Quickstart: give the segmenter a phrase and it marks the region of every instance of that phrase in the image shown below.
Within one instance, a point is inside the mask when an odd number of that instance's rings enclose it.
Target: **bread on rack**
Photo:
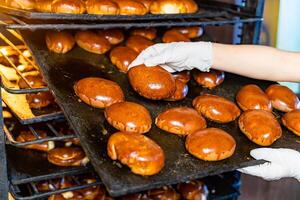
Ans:
[[[31,10],[35,9],[35,4],[36,6],[35,0],[6,0],[6,5],[10,7],[16,8],[18,9]]]
[[[175,27],[170,30],[175,30],[179,32],[188,38],[192,39],[195,38],[200,37],[203,33],[203,28],[199,26],[191,26],[187,27]]]
[[[203,72],[198,70],[194,70],[193,73],[194,80],[201,86],[205,88],[212,89],[218,86],[223,83],[223,82],[225,78],[225,74],[223,71],[215,70],[211,70],[208,72]]]
[[[119,7],[119,14],[122,15],[145,15],[148,11],[144,4],[138,1],[134,0],[115,0]]]
[[[299,109],[297,110],[298,109],[294,110],[285,114],[282,118],[282,122],[285,127],[286,127],[295,134],[299,136],[300,136],[300,111]]]
[[[128,70],[128,66],[138,55],[139,54],[132,49],[128,47],[117,47],[113,49],[112,50],[110,53],[110,59],[113,64],[122,72],[126,73]]]
[[[54,13],[58,13],[73,14],[81,14],[85,13],[86,9],[85,3],[81,0],[54,0],[52,3],[51,7],[51,11]]]
[[[152,41],[142,36],[138,35],[133,35],[129,37],[126,42],[126,46],[132,49],[138,53],[140,53],[145,49],[154,44]]]
[[[136,0],[134,1],[140,2],[146,7],[147,11],[148,13],[150,9],[150,7],[151,5],[154,0]]]
[[[98,35],[99,35],[106,38],[112,45],[115,45],[121,43],[124,39],[124,35],[123,30],[119,29],[108,29],[106,30],[101,30],[97,31]]]
[[[103,54],[107,52],[111,47],[111,45],[108,40],[104,37],[100,35],[95,32],[91,31],[78,31],[75,35],[75,40],[78,46],[79,46],[83,49],[89,52],[99,54]]]
[[[185,36],[179,32],[175,30],[169,30],[165,32],[162,38],[162,40],[164,43],[179,42],[190,42],[190,39]]]
[[[183,82],[178,79],[175,78],[175,87],[176,87],[175,91],[172,96],[171,96],[168,98],[164,100],[168,101],[178,101],[184,99],[188,93],[188,86],[187,84]]]
[[[111,0],[86,0],[86,9],[88,14],[92,14],[109,15],[118,15],[119,13],[119,9],[118,4]]]
[[[197,3],[193,0],[182,0],[186,8],[186,13],[194,13],[198,11],[198,7]]]
[[[182,197],[186,200],[197,200],[195,199],[203,200],[207,199],[208,195],[208,189],[204,182],[197,180],[192,180],[194,181],[190,181],[183,183],[181,183],[177,185],[177,191],[179,191]]]
[[[73,36],[70,32],[66,31],[47,31],[46,35],[45,36],[46,44],[49,50],[54,52],[57,53],[62,53],[62,54],[66,53],[71,50],[74,46],[75,44],[75,40]]]
[[[59,166],[81,166],[86,164],[87,157],[86,157],[84,152],[81,148],[75,147],[61,147],[59,148],[55,148],[48,152],[48,161],[53,164]]]
[[[36,0],[36,4],[35,9],[40,12],[51,13],[52,11],[52,4],[53,0]]]
[[[153,14],[176,14],[187,13],[187,9],[185,4],[183,0],[154,0],[150,7],[150,12]]]
[[[136,29],[132,29],[130,32],[131,35],[137,35],[142,36],[150,40],[152,40],[156,38],[157,30],[154,28],[134,28]]]

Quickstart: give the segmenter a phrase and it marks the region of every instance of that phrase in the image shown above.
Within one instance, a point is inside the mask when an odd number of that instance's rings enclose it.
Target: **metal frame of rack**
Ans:
[[[155,16],[151,16],[154,18],[142,19],[143,22],[124,17],[124,19],[115,19],[112,23],[107,22],[98,23],[82,24],[79,20],[77,24],[72,24],[64,23],[50,22],[47,24],[38,23],[32,24],[29,20],[8,16],[15,24],[9,24],[1,23],[1,28],[10,29],[28,29],[32,30],[41,29],[91,29],[125,27],[123,28],[152,26],[159,27],[164,26],[168,27],[173,26],[206,26],[211,25],[216,26],[220,26],[228,24],[239,24],[241,33],[236,33],[239,38],[241,43],[250,44],[257,44],[259,41],[259,36],[262,23],[262,19],[264,4],[264,0],[239,0],[239,5],[235,6],[231,4],[217,2],[210,0],[202,0],[205,4],[216,7],[221,6],[232,9],[229,11],[225,9],[217,15],[204,15],[200,16],[194,15],[187,15],[183,17],[178,16],[173,19],[171,15],[170,18],[162,21],[157,21]],[[1,153],[0,156],[0,199],[8,199],[8,191],[10,190],[15,197],[26,200],[33,199],[40,197],[45,197],[51,194],[56,194],[60,192],[72,191],[72,190],[85,188],[102,183],[98,178],[97,182],[90,185],[78,185],[74,187],[62,190],[52,191],[45,193],[41,193],[36,190],[35,182],[42,180],[45,180],[61,176],[68,175],[72,176],[77,174],[90,172],[91,169],[86,168],[81,170],[71,170],[63,173],[51,174],[47,176],[34,177],[22,180],[19,180],[19,184],[13,184],[9,182],[8,175],[6,153]],[[9,143],[4,132],[4,126],[2,111],[2,105],[0,111],[0,129],[0,152],[6,152],[5,144]],[[63,140],[73,138],[73,135],[61,136],[54,131],[54,137],[42,139],[22,144],[12,144],[16,146],[22,146],[28,144],[33,144],[53,140]],[[11,93],[18,94],[34,93],[48,90],[48,88],[44,88],[15,90],[5,87],[1,81],[1,86],[7,91]],[[26,198],[19,194],[20,188],[18,187],[22,184],[29,184],[34,194]],[[29,128],[33,132],[36,136],[34,129]],[[246,14],[238,14],[243,11]],[[117,22],[120,20],[123,22]]]

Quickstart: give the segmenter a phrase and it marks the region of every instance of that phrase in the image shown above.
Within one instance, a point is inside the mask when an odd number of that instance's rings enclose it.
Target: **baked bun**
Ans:
[[[74,86],[74,90],[76,94],[82,101],[91,106],[98,108],[103,108],[111,105],[115,103],[122,102],[124,101],[124,95],[122,90],[118,84],[112,81],[100,78],[94,77],[87,77],[89,78],[84,78],[78,81]]]
[[[20,143],[28,142],[37,140],[38,139],[42,139],[47,137],[46,131],[40,130],[35,131],[37,132],[38,138],[36,138],[34,134],[30,131],[21,131],[17,138],[16,139],[17,142]],[[50,148],[50,145],[49,147],[48,142],[45,142],[37,144],[32,144],[24,146],[24,148],[36,150],[42,151],[46,151],[52,150],[50,149],[55,147],[54,146]]]
[[[190,42],[190,39],[186,37],[182,34],[179,32],[175,30],[169,30],[165,32],[163,36],[162,40],[164,43],[179,42]]]
[[[191,108],[185,107],[178,107],[176,108],[172,108],[165,111],[161,113],[157,116],[155,120],[155,124],[161,129],[168,132],[180,135],[186,135],[191,134],[199,130],[206,128],[206,122],[204,118],[195,110]]]
[[[264,91],[260,89],[257,85],[251,84],[249,85],[243,86],[238,92],[236,96],[236,100],[241,109],[245,111],[248,110],[261,110],[272,111],[272,106],[271,102],[268,97],[264,92]]]
[[[50,105],[55,103],[54,98],[51,93],[50,91],[45,91],[46,92],[30,93],[26,94],[26,99],[28,103],[30,108],[38,109],[49,106]],[[18,84],[21,89],[28,88],[41,88],[46,86],[46,83],[44,83],[41,76],[39,75],[26,75],[25,77],[30,86],[31,87],[28,86],[26,82],[22,79],[19,80]]]
[[[249,110],[247,111],[246,111],[240,116],[239,121],[239,126],[241,131],[253,142],[259,145],[264,146],[269,146],[275,142],[275,141],[281,137],[282,133],[281,127],[280,125],[272,113],[267,111],[261,110]]]
[[[186,13],[194,13],[198,11],[198,7],[197,3],[193,0],[183,0],[183,2],[186,8]]]
[[[73,48],[75,44],[75,40],[72,34],[66,31],[47,31],[46,35],[45,36],[46,44],[49,50],[54,52],[57,53],[66,53],[72,49]]]
[[[85,13],[86,9],[85,7],[85,3],[81,0],[54,0],[52,3],[51,8],[53,13],[58,13],[75,14],[81,14]]]
[[[31,10],[35,9],[35,4],[36,4],[35,0],[6,0],[7,7],[8,6],[9,6],[13,8],[21,9],[26,10]]]
[[[175,14],[186,13],[187,11],[187,9],[185,5],[184,1],[180,0],[154,0],[150,7],[150,12],[153,14]]]
[[[179,80],[184,83],[188,83],[190,80],[190,71],[184,70],[186,71],[177,72],[172,74],[172,75],[175,79]]]
[[[132,102],[119,102],[121,103],[116,103],[106,108],[104,113],[105,115],[106,120],[115,128],[119,130],[124,132],[141,133],[145,133],[149,131],[151,127],[152,121],[151,116],[148,110],[143,106],[139,104]]]
[[[155,189],[153,189],[148,191],[148,195],[149,199],[154,200],[178,200],[180,199],[180,195],[170,186],[166,186],[161,188]]]
[[[109,15],[118,15],[119,13],[119,9],[118,4],[111,0],[86,0],[86,9],[88,14],[92,14]]]
[[[200,85],[205,88],[212,89],[220,85],[224,81],[225,77],[225,73],[222,71],[214,70],[210,70],[210,72],[202,72],[198,70],[194,70],[196,71],[193,71],[193,76],[196,82]]]
[[[192,26],[188,27],[175,27],[170,30],[174,30],[182,34],[186,37],[192,39],[192,38],[196,38],[201,36],[203,32],[203,29],[199,26]]]
[[[52,10],[51,5],[53,1],[54,0],[36,0],[35,9],[40,12],[51,13]]]
[[[209,161],[216,161],[223,160],[232,156],[235,150],[236,144],[235,140],[234,139],[231,135],[224,131],[220,129],[216,128],[209,128],[201,130],[187,136],[185,144],[186,148],[189,153],[202,160]]]
[[[300,136],[300,110],[294,110],[292,111],[287,113],[282,117],[282,121],[284,125],[285,126],[291,131],[297,135]]]
[[[229,100],[219,96],[209,94],[205,94],[195,98],[193,101],[193,105],[196,110],[204,116],[209,119],[216,122],[221,123],[227,123],[235,120],[240,114],[240,110],[234,103]]]
[[[78,46],[89,52],[99,54],[103,54],[107,52],[111,47],[111,45],[108,40],[94,32],[90,31],[78,31],[75,35],[75,40]]]
[[[137,35],[142,36],[150,40],[151,40],[155,39],[157,34],[157,30],[154,28],[136,28],[132,30],[131,30],[130,34],[133,35]]]
[[[172,96],[171,96],[168,98],[164,100],[168,101],[178,101],[184,99],[188,93],[188,85],[185,83],[175,78],[175,87],[176,87],[175,91]]]
[[[118,4],[120,12],[118,13],[121,15],[145,15],[148,11],[144,4],[138,1],[134,0],[116,0],[118,1],[114,1]]]
[[[138,53],[140,53],[145,49],[154,44],[151,40],[149,40],[146,38],[142,36],[137,35],[133,35],[128,38],[126,42],[126,46],[134,50]]]
[[[277,84],[275,84],[268,87],[265,92],[271,101],[272,105],[274,108],[283,112],[287,112],[291,111],[295,109],[300,109],[300,103],[299,99],[294,93],[292,90],[285,86]]]
[[[147,11],[147,14],[149,12],[151,4],[152,4],[153,0],[134,0],[141,3],[146,7]]]
[[[53,164],[55,165],[62,166],[81,166],[84,158],[85,158],[85,154],[81,148],[73,147],[62,147],[60,148],[55,148],[48,152],[48,161]]]
[[[124,34],[122,30],[120,29],[109,29],[107,30],[100,30],[98,31],[98,35],[99,35],[106,38],[111,44],[115,45],[121,43],[124,39]]]
[[[153,175],[158,173],[164,167],[164,163],[165,159],[164,153],[160,146],[150,139],[143,135],[122,132],[118,132],[109,137],[107,149],[109,157],[113,160],[119,160],[123,164],[127,165],[133,173],[141,175]]]
[[[176,89],[175,82],[175,81],[171,74],[162,68],[158,66],[152,67],[147,67],[144,65],[140,65],[130,69],[128,72],[128,76],[130,83],[134,90],[142,96],[147,98],[156,100],[161,99],[165,99],[171,97],[174,93]]]
[[[177,185],[177,189],[180,193],[182,197],[186,200],[203,200],[207,199],[208,195],[208,189],[206,185],[201,181],[196,180],[194,181],[187,182],[185,183],[181,183]]]
[[[131,49],[132,48],[126,47],[115,47],[110,53],[110,59],[113,64],[122,72],[126,73],[128,71],[128,67],[133,60],[138,56],[138,53]]]

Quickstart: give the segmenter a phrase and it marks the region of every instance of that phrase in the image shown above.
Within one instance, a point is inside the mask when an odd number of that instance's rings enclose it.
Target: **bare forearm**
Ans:
[[[227,45],[213,43],[213,68],[242,75],[258,79],[277,81],[281,81],[300,82],[300,53],[289,52],[283,51],[270,47],[254,45]]]

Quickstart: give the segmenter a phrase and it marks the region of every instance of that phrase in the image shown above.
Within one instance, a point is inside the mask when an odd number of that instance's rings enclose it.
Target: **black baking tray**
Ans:
[[[48,162],[46,153],[33,150],[24,149],[11,146],[7,146],[7,153],[8,171],[9,179],[11,184],[16,185],[45,180],[51,179],[58,178],[69,175],[74,175],[88,172],[92,170],[91,164],[84,167],[62,167],[54,165]]]
[[[217,127],[223,129],[231,134],[235,139],[237,143],[237,147],[233,156],[226,160],[215,162],[207,162],[199,160],[188,154],[184,147],[184,139],[175,135],[167,133],[159,129],[153,124],[152,129],[146,135],[158,143],[164,151],[166,156],[165,168],[157,175],[146,177],[135,175],[125,166],[112,161],[107,155],[106,148],[107,140],[111,134],[116,131],[105,120],[102,109],[95,109],[79,101],[73,90],[73,86],[75,82],[82,78],[92,76],[100,77],[116,81],[122,88],[128,101],[133,101],[142,104],[148,108],[153,118],[159,113],[169,108],[185,105],[190,106],[194,97],[204,93],[211,93],[223,96],[234,101],[237,92],[243,85],[254,83],[265,89],[271,82],[255,80],[231,74],[226,74],[226,79],[222,85],[213,90],[204,89],[191,82],[189,86],[190,91],[187,97],[182,101],[176,102],[154,101],[148,100],[140,96],[134,92],[128,82],[126,74],[120,73],[116,69],[109,61],[105,55],[98,55],[87,52],[77,47],[65,55],[60,55],[48,52],[44,40],[43,32],[39,31],[34,32],[22,31],[24,39],[40,67],[46,81],[56,97],[57,102],[61,107],[70,123],[79,137],[82,145],[93,165],[106,187],[109,193],[113,196],[119,196],[129,193],[141,191],[169,184],[174,184],[180,182],[203,177],[237,169],[243,167],[260,164],[265,161],[259,160],[253,160],[249,154],[250,150],[260,147],[251,142],[240,132],[237,121],[226,124],[217,124],[212,122],[208,122],[208,127]],[[283,137],[273,144],[272,147],[283,147],[296,149],[300,150],[299,139],[295,135],[283,128]]]

